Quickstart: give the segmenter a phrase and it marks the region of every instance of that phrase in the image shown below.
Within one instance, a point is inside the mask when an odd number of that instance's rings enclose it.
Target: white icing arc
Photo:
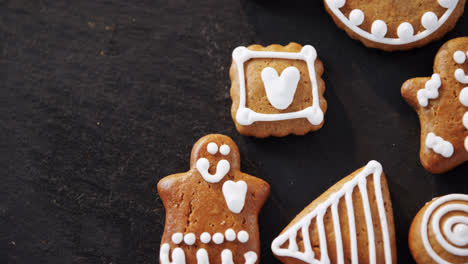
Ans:
[[[371,32],[367,32],[358,26],[362,24],[361,19],[364,20],[364,15],[360,9],[362,15],[357,12],[360,15],[356,15],[355,9],[351,11],[349,20],[339,9],[344,6],[346,2],[345,0],[326,0],[325,2],[334,15],[344,24],[355,33],[364,38],[372,41],[378,43],[390,45],[402,45],[418,41],[430,35],[440,28],[448,19],[458,4],[458,0],[438,0],[439,5],[447,9],[439,19],[435,13],[430,11],[423,14],[421,18],[421,23],[425,29],[415,34],[413,27],[410,23],[406,22],[401,23],[398,28],[397,31],[398,38],[394,38],[384,37],[387,33],[387,26],[385,21],[377,20],[372,23]]]
[[[196,163],[196,167],[199,172],[204,179],[206,181],[210,183],[216,183],[218,182],[229,172],[230,168],[230,163],[226,160],[220,160],[217,164],[217,169],[215,174],[214,175],[209,173],[208,170],[210,166],[208,159],[204,158],[199,158]]]
[[[165,243],[161,246],[160,251],[160,258],[161,264],[186,264],[184,251],[180,248],[177,248],[173,249],[171,259],[172,257],[172,263],[169,259],[169,254],[170,248],[169,244]]]
[[[293,101],[294,97],[300,77],[300,73],[298,69],[294,66],[290,66],[283,70],[280,77],[277,72],[274,68],[268,67],[264,68],[261,73],[261,77],[265,88],[267,97],[271,105],[276,108],[282,110],[286,109]]]
[[[247,187],[248,189],[246,182],[241,180],[242,181],[234,182],[230,180],[229,180],[225,182],[224,183],[222,187],[222,192],[224,196],[227,205],[231,212],[235,213],[237,214],[241,212],[244,206],[247,192]]]
[[[316,49],[309,45],[305,45],[300,52],[284,52],[262,51],[252,51],[245,47],[238,47],[233,51],[232,56],[234,62],[238,70],[239,88],[240,89],[239,104],[236,115],[236,121],[240,124],[246,126],[258,121],[276,121],[300,118],[306,118],[312,125],[318,125],[322,123],[324,116],[323,112],[319,104],[319,96],[317,79],[315,71],[315,61],[317,57]],[[244,63],[253,58],[271,58],[297,60],[302,60],[306,62],[308,70],[311,86],[312,84],[312,105],[299,111],[286,113],[270,114],[259,113],[254,111],[246,106],[246,87],[245,80]]]
[[[384,249],[385,263],[389,264],[392,263],[392,252],[385,208],[381,186],[382,166],[376,161],[370,161],[353,179],[346,183],[341,189],[334,193],[324,202],[320,204],[311,212],[306,215],[274,240],[271,247],[274,254],[278,256],[283,256],[295,258],[307,263],[314,264],[319,264],[330,263],[328,254],[327,243],[323,219],[329,207],[331,207],[332,217],[334,225],[337,257],[337,263],[344,263],[343,243],[342,242],[341,232],[337,232],[339,229],[339,217],[337,207],[340,199],[345,198],[347,210],[349,228],[350,232],[351,258],[351,263],[358,263],[358,251],[355,220],[352,197],[353,190],[358,187],[362,197],[364,213],[367,229],[369,245],[368,251],[369,255],[369,263],[376,263],[376,248],[371,210],[367,190],[367,176],[373,175],[375,198],[377,205]],[[314,218],[316,219],[321,255],[321,259],[316,259],[310,239],[309,228],[311,223]],[[298,251],[297,238],[297,234],[301,231],[304,247],[304,252]],[[281,248],[287,241],[289,244],[288,248]]]
[[[440,264],[450,264],[450,263],[437,254],[432,247],[428,237],[428,230],[431,229],[435,236],[437,242],[444,250],[453,255],[465,257],[468,256],[468,248],[465,247],[468,245],[468,218],[466,214],[468,214],[468,205],[461,203],[461,201],[467,202],[468,202],[468,195],[464,194],[450,194],[445,196],[435,199],[426,210],[422,219],[420,232],[424,247],[430,257],[436,262]],[[457,215],[448,217],[440,230],[440,224],[442,217],[454,211],[464,212],[465,215]],[[460,201],[459,203],[454,203],[452,202]],[[428,225],[431,220],[431,226]]]
[[[428,106],[428,100],[430,99],[434,99],[438,98],[439,94],[439,92],[438,91],[441,85],[441,82],[440,75],[436,73],[432,75],[430,80],[428,80],[425,84],[425,88],[418,90],[417,94],[417,98],[420,105],[424,107]]]
[[[453,154],[454,152],[454,148],[452,144],[448,141],[447,141],[431,132],[426,136],[426,140],[425,143],[427,148],[431,149],[436,153],[441,155],[446,158],[450,158]]]

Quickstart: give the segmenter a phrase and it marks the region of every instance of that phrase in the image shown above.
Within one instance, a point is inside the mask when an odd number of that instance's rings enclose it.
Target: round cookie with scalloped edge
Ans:
[[[351,38],[359,40],[367,47],[376,48],[388,51],[406,50],[422,46],[440,38],[453,28],[460,17],[463,13],[466,0],[429,0],[411,1],[401,0],[397,1],[393,0],[365,1],[361,0],[324,0],[324,4],[327,11],[332,17],[335,23],[348,34]]]

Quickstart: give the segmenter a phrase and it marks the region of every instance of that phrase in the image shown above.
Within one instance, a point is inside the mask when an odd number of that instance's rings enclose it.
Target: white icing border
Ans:
[[[388,38],[384,37],[387,32],[385,22],[380,20],[374,21],[372,26],[374,34],[365,31],[358,26],[352,23],[339,9],[344,6],[346,0],[325,0],[328,7],[338,19],[354,32],[362,37],[374,42],[389,45],[402,45],[418,41],[430,35],[440,28],[448,19],[458,4],[458,0],[448,1],[449,4],[446,3],[447,1],[438,1],[439,5],[447,9],[441,17],[441,18],[435,21],[433,12],[426,12],[421,18],[423,26],[427,29],[414,35],[412,32],[414,31],[410,23],[404,22],[398,27],[399,38]],[[382,28],[381,22],[384,22],[385,28]],[[376,24],[374,32],[374,23],[379,23],[381,24]],[[407,26],[411,26],[411,29]]]
[[[314,125],[319,125],[324,120],[324,115],[319,103],[318,87],[314,64],[317,57],[316,49],[309,45],[305,45],[300,52],[284,52],[262,51],[254,51],[242,46],[235,48],[232,54],[233,60],[237,67],[239,83],[240,95],[239,106],[236,113],[236,119],[237,123],[247,126],[257,121],[276,121],[300,118],[307,118],[310,123]],[[302,60],[306,62],[308,69],[309,76],[312,86],[312,96],[313,102],[311,106],[296,112],[273,114],[265,114],[256,112],[246,106],[246,89],[244,67],[244,63],[253,58],[272,58],[298,60]]]
[[[271,249],[275,255],[295,258],[310,264],[321,264],[330,262],[328,256],[326,236],[323,222],[323,218],[329,207],[332,207],[332,213],[335,231],[339,229],[335,222],[339,223],[339,218],[336,206],[341,198],[345,197],[346,201],[349,226],[351,241],[351,255],[352,263],[357,263],[358,259],[355,223],[352,196],[353,190],[357,185],[361,193],[365,214],[366,224],[368,232],[368,241],[374,241],[374,243],[369,243],[369,259],[370,263],[376,263],[375,240],[374,236],[372,219],[369,202],[367,194],[367,176],[373,175],[376,199],[382,232],[382,238],[384,246],[385,263],[389,264],[392,263],[392,252],[385,208],[381,186],[381,177],[383,169],[380,163],[376,161],[370,161],[361,172],[348,182],[338,191],[334,193],[324,202],[318,205],[313,211],[309,213],[279,236],[272,241]],[[321,258],[320,260],[315,259],[314,253],[311,246],[309,231],[309,226],[313,218],[317,218],[316,222],[319,235]],[[304,244],[304,252],[299,252],[296,240],[296,234],[301,231]],[[341,232],[335,232],[337,251],[342,250],[341,236]],[[344,263],[342,252],[337,254],[338,259],[338,263]],[[288,240],[290,246],[286,249],[280,247]]]
[[[452,211],[463,211],[468,213],[468,205],[458,204],[451,204],[443,206],[444,203],[455,201],[468,201],[468,195],[462,194],[450,194],[436,199],[426,210],[421,221],[421,228],[420,230],[423,243],[425,249],[431,258],[439,264],[452,264],[443,259],[433,250],[428,237],[429,222],[432,215],[437,210],[433,217],[431,227],[437,241],[442,248],[453,255],[462,256],[468,256],[468,248],[459,247],[459,248],[455,247],[446,241],[446,238],[441,234],[439,222],[442,216]],[[455,238],[453,233],[447,233],[448,229],[446,224],[451,225],[455,220],[468,225],[468,217],[450,217],[445,223],[443,227],[444,234],[452,243],[457,244],[452,241]]]

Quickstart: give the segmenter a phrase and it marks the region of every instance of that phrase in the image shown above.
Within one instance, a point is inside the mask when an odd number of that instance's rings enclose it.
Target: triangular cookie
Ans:
[[[290,223],[272,243],[272,251],[280,261],[287,264],[298,263],[323,264],[328,263],[396,263],[396,253],[394,225],[392,207],[386,179],[380,163],[371,160],[367,165],[341,180],[329,189],[310,204]]]

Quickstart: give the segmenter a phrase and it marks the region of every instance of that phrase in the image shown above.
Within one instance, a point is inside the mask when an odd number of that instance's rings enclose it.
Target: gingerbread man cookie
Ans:
[[[258,263],[260,252],[259,232],[257,220],[258,214],[269,193],[269,186],[265,181],[241,172],[240,167],[240,156],[236,144],[227,136],[216,134],[211,134],[200,139],[192,148],[190,167],[188,172],[171,175],[160,180],[157,187],[166,210],[165,228],[160,249],[160,264],[201,264],[218,263],[227,264],[240,263],[251,264]]]
[[[394,225],[393,220],[393,212],[386,179],[381,164],[376,161],[370,161],[366,166],[358,170],[337,183],[306,207],[281,233],[272,243],[272,251],[281,262],[286,264],[307,263],[314,264],[337,263],[384,263],[388,264],[397,263]]]
[[[430,77],[415,78],[407,81],[402,85],[401,92],[406,101],[415,109],[419,116],[421,127],[420,158],[423,166],[432,173],[443,173],[468,160],[468,78],[466,74],[468,70],[468,64],[466,60],[468,49],[468,36],[451,40],[444,44],[437,53],[434,64],[434,74]]]
[[[418,212],[411,225],[409,233],[409,246],[412,254],[415,260],[418,264],[451,264],[449,263],[459,264],[468,263],[468,195],[464,194],[451,194],[436,198],[429,202]]]
[[[348,34],[351,38],[360,40],[367,47],[377,48],[388,51],[405,50],[422,46],[432,41],[440,38],[453,28],[464,10],[465,0],[434,0],[404,1],[386,0],[372,1],[350,0],[324,0],[325,8],[332,17],[335,23]]]
[[[290,134],[302,135],[306,133],[320,129],[323,125],[327,104],[323,96],[325,85],[321,77],[323,70],[323,65],[317,57],[316,51],[311,45],[302,46],[296,43],[291,43],[286,46],[272,45],[265,47],[258,45],[252,45],[248,47],[237,47],[232,54],[232,64],[230,69],[232,106],[231,114],[237,129],[241,134],[259,137],[276,136],[280,137]]]

